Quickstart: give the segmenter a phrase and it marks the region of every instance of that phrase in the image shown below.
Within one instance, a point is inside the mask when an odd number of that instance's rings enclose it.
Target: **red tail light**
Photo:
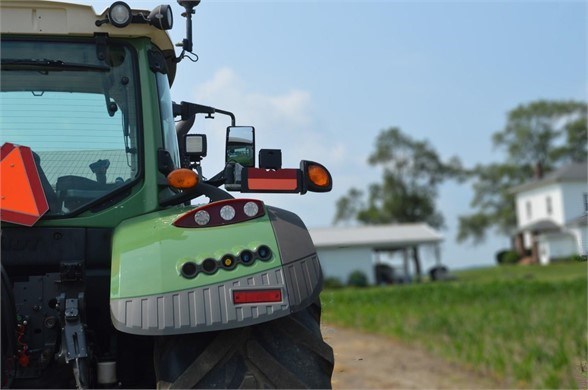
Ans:
[[[212,203],[197,208],[186,213],[173,222],[173,225],[177,227],[194,228],[212,227],[232,224],[258,218],[265,215],[264,204],[260,200],[246,199],[232,199]]]
[[[233,304],[260,303],[282,302],[282,293],[281,289],[260,289],[258,290],[245,290],[233,291]]]

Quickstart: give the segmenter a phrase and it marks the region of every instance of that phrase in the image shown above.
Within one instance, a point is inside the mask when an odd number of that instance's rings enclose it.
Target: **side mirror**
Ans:
[[[225,153],[226,159],[226,163],[238,163],[245,167],[255,167],[255,129],[250,126],[233,126],[227,128],[226,139],[226,148]]]

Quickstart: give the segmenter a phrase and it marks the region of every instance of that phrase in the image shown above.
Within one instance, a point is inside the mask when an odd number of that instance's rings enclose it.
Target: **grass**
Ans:
[[[586,363],[588,359],[588,315],[586,263],[574,263],[548,266],[520,267],[513,266],[460,272],[456,282],[357,289],[326,290],[322,295],[324,322],[389,336],[422,346],[437,354],[499,378],[507,387],[554,388],[586,387]]]
[[[455,273],[459,280],[463,282],[489,282],[501,280],[503,281],[522,280],[558,281],[571,280],[588,276],[588,263],[576,261],[570,262],[555,263],[548,266],[523,266],[509,265],[497,267],[472,269],[458,272]]]

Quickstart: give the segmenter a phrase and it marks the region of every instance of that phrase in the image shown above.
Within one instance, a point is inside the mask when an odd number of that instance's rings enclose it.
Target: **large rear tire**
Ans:
[[[331,388],[331,377],[334,361],[332,349],[323,341],[320,331],[320,304],[314,304],[303,310],[280,319],[248,327],[224,331],[160,337],[156,340],[154,355],[157,387],[161,389],[192,388]]]

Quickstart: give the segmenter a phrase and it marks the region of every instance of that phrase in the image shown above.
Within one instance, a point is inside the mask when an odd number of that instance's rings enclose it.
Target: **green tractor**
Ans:
[[[256,150],[254,127],[237,126],[235,116],[229,111],[190,102],[173,103],[170,92],[178,63],[192,52],[191,19],[200,0],[178,0],[186,20],[186,34],[178,56],[166,31],[173,27],[172,7],[163,4],[150,11],[132,9],[119,0],[97,16],[90,6],[44,1],[0,1],[1,56],[1,186],[0,213],[2,221],[1,348],[1,387],[15,388],[329,388],[333,366],[333,352],[320,335],[320,297],[322,274],[316,251],[306,227],[297,215],[250,197],[233,197],[231,193],[298,193],[331,191],[332,177],[322,164],[303,160],[298,168],[282,169],[280,149]],[[228,116],[224,169],[206,180],[201,162],[207,154],[206,135],[189,133],[197,115],[208,117]]]

